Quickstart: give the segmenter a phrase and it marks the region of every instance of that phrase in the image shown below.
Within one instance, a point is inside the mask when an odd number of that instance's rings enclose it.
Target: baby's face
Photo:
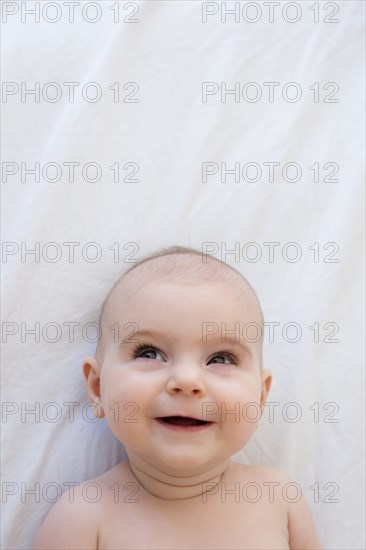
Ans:
[[[261,341],[249,342],[243,338],[243,327],[248,323],[262,324],[257,304],[250,294],[227,282],[206,283],[198,285],[184,285],[160,280],[146,283],[134,296],[131,292],[126,300],[122,289],[113,302],[108,319],[108,326],[119,326],[119,342],[109,338],[100,368],[100,393],[102,405],[111,430],[124,445],[128,455],[132,454],[167,473],[185,472],[198,474],[235,454],[245,445],[255,430],[271,380],[269,371],[261,371]],[[181,426],[176,422],[192,422],[168,418],[179,416],[209,422],[197,425]],[[235,343],[235,325],[241,339]]]

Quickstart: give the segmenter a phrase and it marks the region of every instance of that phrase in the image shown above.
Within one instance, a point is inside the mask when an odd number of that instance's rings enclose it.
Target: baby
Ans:
[[[272,374],[262,366],[262,337],[263,317],[255,292],[241,274],[223,262],[192,249],[173,247],[145,259],[127,271],[112,288],[103,305],[100,321],[102,332],[95,357],[86,357],[83,367],[88,393],[97,419],[105,416],[114,435],[123,443],[128,458],[104,474],[63,494],[47,516],[34,542],[33,550],[207,549],[316,550],[321,549],[308,506],[302,497],[291,491],[291,481],[275,468],[243,465],[229,459],[249,441],[255,431],[271,386]],[[258,330],[259,337],[243,338],[243,326]],[[96,498],[86,498],[83,489],[88,484],[99,493]]]

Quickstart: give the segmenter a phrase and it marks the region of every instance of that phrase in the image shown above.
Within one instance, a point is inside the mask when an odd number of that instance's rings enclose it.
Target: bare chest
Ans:
[[[224,550],[288,550],[287,517],[282,508],[272,503],[239,503],[226,501],[222,502],[191,504],[185,507],[174,503],[169,507],[154,508],[139,501],[135,506],[114,508],[100,527],[99,541],[98,550],[150,550],[154,549],[165,550],[211,549]]]

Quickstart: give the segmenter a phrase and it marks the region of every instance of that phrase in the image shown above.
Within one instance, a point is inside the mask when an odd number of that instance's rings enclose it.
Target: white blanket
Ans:
[[[37,529],[59,494],[71,485],[103,473],[125,456],[104,421],[93,423],[81,370],[82,359],[95,351],[95,325],[102,300],[115,280],[136,260],[158,249],[175,244],[203,249],[237,268],[247,277],[259,294],[267,324],[265,339],[265,366],[273,371],[274,381],[266,411],[255,437],[235,459],[280,468],[299,484],[312,510],[319,536],[326,549],[365,549],[363,456],[364,410],[362,243],[363,187],[364,3],[360,1],[322,2],[215,2],[150,0],[138,2],[79,2],[72,7],[65,2],[2,2],[3,30],[3,262],[3,537],[1,549],[30,549]]]

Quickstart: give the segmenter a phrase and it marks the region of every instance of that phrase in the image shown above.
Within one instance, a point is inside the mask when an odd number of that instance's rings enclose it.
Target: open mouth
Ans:
[[[162,417],[157,419],[168,424],[179,426],[199,426],[208,424],[212,424],[209,422],[201,420],[188,417],[176,416],[170,416],[166,417]]]

